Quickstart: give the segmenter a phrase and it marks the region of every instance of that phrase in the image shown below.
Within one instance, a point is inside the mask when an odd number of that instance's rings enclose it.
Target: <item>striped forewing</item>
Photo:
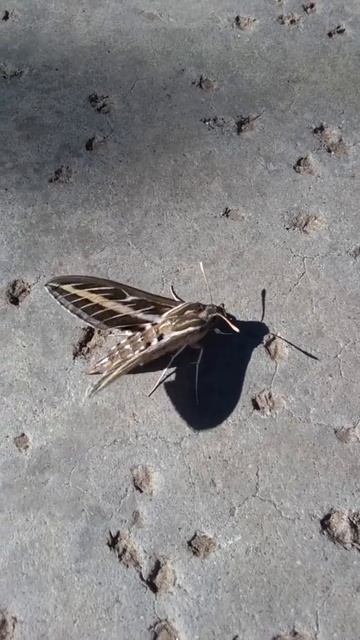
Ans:
[[[139,330],[149,324],[156,325],[165,313],[179,305],[178,301],[146,292],[127,285],[104,279],[84,276],[60,276],[47,283],[46,287],[59,303],[93,327],[101,329]]]

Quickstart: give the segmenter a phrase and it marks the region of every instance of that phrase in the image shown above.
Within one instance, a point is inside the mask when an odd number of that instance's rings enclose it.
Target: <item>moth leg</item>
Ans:
[[[166,375],[167,372],[171,366],[176,357],[185,349],[187,345],[184,345],[172,356],[167,366],[166,367],[162,372],[159,378],[156,383],[148,394],[148,397],[150,397],[160,385]]]
[[[199,404],[198,387],[199,373],[199,369],[203,354],[204,350],[204,348],[200,347],[200,352],[198,358],[196,362],[195,383],[195,388],[196,402],[197,406]]]

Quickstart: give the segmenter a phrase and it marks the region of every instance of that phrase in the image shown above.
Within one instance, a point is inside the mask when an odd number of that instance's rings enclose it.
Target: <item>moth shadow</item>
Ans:
[[[214,428],[219,425],[230,415],[240,399],[247,369],[253,352],[256,347],[263,343],[264,336],[269,333],[269,329],[263,322],[249,321],[237,321],[236,324],[241,332],[224,335],[220,335],[213,332],[206,337],[202,344],[204,350],[199,371],[198,392],[199,403],[196,402],[195,385],[195,375],[196,369],[194,363],[198,357],[199,351],[189,348],[176,360],[175,378],[171,381],[164,383],[165,389],[176,410],[191,428],[200,431]],[[141,367],[142,372],[158,370],[165,368],[169,360],[168,356],[148,366]]]

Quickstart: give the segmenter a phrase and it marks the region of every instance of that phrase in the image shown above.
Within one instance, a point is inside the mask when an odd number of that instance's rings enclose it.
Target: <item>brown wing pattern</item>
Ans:
[[[46,286],[49,292],[56,298],[58,302],[71,312],[95,328],[108,329],[118,329],[126,331],[135,331],[143,328],[149,324],[157,324],[164,313],[179,305],[179,301],[154,294],[123,284],[109,280],[94,277],[82,276],[62,276],[49,281]]]

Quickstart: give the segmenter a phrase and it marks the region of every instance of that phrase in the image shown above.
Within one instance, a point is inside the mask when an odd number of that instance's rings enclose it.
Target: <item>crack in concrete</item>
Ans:
[[[307,278],[310,290],[310,298],[312,315],[316,315],[315,309],[315,305],[314,301],[312,281],[308,273],[307,260],[314,259],[316,258],[312,256],[305,256],[294,254],[295,255],[302,260],[303,269],[301,273],[297,278],[294,284],[290,288],[286,296],[284,304],[286,306],[290,297],[295,290],[299,287],[302,281],[305,276]],[[293,253],[291,249],[289,250]]]
[[[255,487],[253,492],[247,496],[245,498],[237,507],[237,510],[241,510],[246,504],[252,500],[258,500],[264,503],[271,505],[280,516],[284,519],[288,521],[294,522],[302,520],[302,518],[299,514],[293,517],[286,514],[277,503],[273,498],[267,497],[260,495],[260,468],[258,465],[255,476]],[[241,533],[233,538],[221,544],[221,547],[224,548],[236,543],[243,538]]]
[[[347,378],[344,373],[343,368],[342,353],[346,350],[348,346],[353,345],[353,346],[357,343],[352,340],[348,340],[346,343],[341,346],[337,354],[336,353],[333,360],[337,360],[337,363],[338,367],[340,376],[341,379],[346,380],[350,382],[355,383],[355,381],[350,378]]]
[[[300,516],[291,517],[285,514],[273,498],[269,498],[260,495],[260,468],[258,465],[256,473],[256,478],[255,491],[252,497],[261,501],[269,504],[274,507],[274,508],[280,515],[284,519],[294,522],[302,519]]]

